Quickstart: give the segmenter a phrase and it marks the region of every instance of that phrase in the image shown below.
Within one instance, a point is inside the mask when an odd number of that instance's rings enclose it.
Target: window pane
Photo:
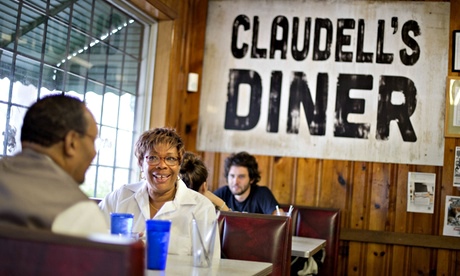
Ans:
[[[14,83],[20,82],[27,86],[30,85],[34,86],[37,89],[40,77],[40,62],[35,61],[18,55],[16,58],[15,70],[14,75]],[[36,100],[36,95],[35,98]]]
[[[139,59],[140,58],[141,50],[141,45],[139,42],[139,38],[142,37],[143,30],[143,26],[137,22],[136,22],[132,20],[130,22],[129,20],[129,25],[127,26],[126,51],[129,55],[132,55],[135,59]]]
[[[62,78],[63,74],[62,70],[57,69],[57,68],[46,65],[43,66],[42,79],[42,87],[41,91],[44,88],[49,91],[61,92],[62,90],[62,86],[63,82]],[[44,92],[41,92],[41,96],[42,94]]]
[[[70,92],[66,92],[65,95],[66,95],[80,99],[82,102],[84,99],[84,95],[83,95],[80,93],[79,93],[72,91],[68,91]]]
[[[0,132],[2,135],[0,138],[1,143],[0,144],[0,152],[3,156],[4,152],[8,137],[7,132],[8,134],[7,123],[7,112],[8,106],[9,105],[0,103]]]
[[[96,166],[92,165],[88,168],[88,169],[85,175],[85,180],[83,184],[81,186],[80,184],[80,189],[86,194],[89,196],[95,196],[96,174]]]
[[[44,24],[47,18],[42,14],[37,13],[37,10],[32,10],[23,5],[20,21],[20,33],[17,50],[21,54],[38,59],[41,59],[42,45],[44,34]]]
[[[108,126],[115,127],[117,126],[118,119],[119,97],[120,96],[113,94],[115,93],[105,93],[104,96],[102,120],[101,123]]]
[[[0,1],[0,9],[1,13],[0,24],[0,30],[1,48],[7,49],[14,50],[14,43],[15,41],[14,36],[16,33],[16,24],[18,13],[17,15],[18,8],[19,10],[18,4],[11,1]]]
[[[6,78],[4,77],[11,79],[12,77],[12,62],[13,64],[12,57],[12,53],[8,51],[3,51],[0,55],[0,78]]]
[[[107,63],[106,64],[107,55],[106,57],[107,49],[106,45],[101,43],[97,43],[89,49],[89,61],[91,64],[91,68],[89,68],[88,74],[88,78],[103,83],[105,80],[106,71]]]
[[[75,2],[75,4],[73,8],[73,16],[72,20],[73,26],[85,33],[90,35],[91,18],[89,15],[91,14],[92,6],[92,0],[80,0]]]
[[[113,189],[117,189],[124,185],[125,184],[129,183],[129,170],[125,169],[117,168],[115,170],[114,185]]]
[[[50,67],[45,65],[44,68],[43,72],[42,87],[42,91],[44,87],[45,88],[50,91],[54,93],[61,93],[63,90],[64,79],[65,73],[63,70],[55,68]]]
[[[100,167],[98,168],[97,179],[97,186],[96,197],[100,197],[102,198],[110,192],[112,191],[113,179],[113,168],[104,167]]]
[[[38,92],[37,88],[35,86],[31,85],[25,85],[20,82],[14,82],[13,87],[12,102],[15,103],[19,104],[23,106],[29,106],[37,100]]]
[[[34,1],[29,0],[25,1],[28,5],[33,6],[37,9],[38,9],[44,12],[45,10],[46,12],[46,0],[36,0]]]
[[[129,94],[125,93],[120,97],[119,118],[118,127],[121,129],[128,130],[132,132],[133,130],[133,126],[135,110],[135,101],[136,99],[134,95]]]
[[[100,165],[113,166],[115,161],[115,149],[116,129],[108,127],[102,126],[101,129],[100,133],[101,143],[99,151],[99,158],[98,160]]]
[[[94,10],[93,26],[92,33],[96,38],[100,39],[102,36],[107,34],[110,28],[110,21],[112,9],[108,4],[100,0],[96,0]]]
[[[87,92],[86,95],[85,101],[88,108],[92,113],[95,118],[96,122],[100,124],[101,120],[101,116],[102,112],[101,108],[102,104],[102,88],[103,87],[93,83],[93,88],[99,88],[101,91],[98,93],[93,92],[95,90],[99,90],[97,89],[90,90],[91,92]]]
[[[45,46],[45,50],[44,61],[49,64],[59,66],[63,62],[65,62],[66,57],[67,35],[68,31],[68,27],[57,21],[53,20],[49,20],[48,23],[47,33]]]
[[[132,152],[131,147],[126,145],[131,145],[132,143],[133,136],[132,132],[119,130],[117,136],[116,158],[116,163],[114,164],[118,167],[122,167],[129,168],[131,162],[131,158],[134,158]]]
[[[40,98],[42,98],[46,96],[47,95],[58,94],[62,94],[62,92],[53,90],[49,90],[45,88],[42,88],[40,91]]]
[[[66,85],[65,91],[78,93],[82,95],[84,95],[85,84],[86,80],[83,78],[71,74],[67,74]]]
[[[134,95],[135,95],[137,90],[138,82],[139,61],[129,56],[126,56],[125,59],[123,71],[123,90],[133,94]]]
[[[20,137],[20,132],[22,125],[23,118],[27,109],[12,105],[10,112],[10,118],[8,135],[6,149],[6,155],[13,155],[17,153],[21,150]]]
[[[89,80],[88,79],[87,90],[89,92],[93,92],[99,95],[103,95],[104,93],[104,88],[103,84]]]
[[[84,100],[97,121],[102,145],[88,171],[85,183],[81,186],[83,191],[91,196],[104,196],[114,188],[114,174],[118,179],[116,185],[127,183],[136,169],[132,167],[133,151],[132,145],[134,132],[138,133],[143,118],[135,118],[138,89],[140,65],[148,64],[143,56],[144,32],[147,36],[150,32],[144,29],[146,25],[131,18],[129,14],[116,8],[113,2],[104,0],[80,0],[76,1],[60,0],[9,0],[0,2],[0,135],[0,159],[5,155],[12,155],[20,150],[20,131],[23,117],[28,107],[39,98],[51,94],[62,94],[71,95]]]
[[[123,65],[123,55],[121,52],[114,50],[109,54],[107,62],[107,70],[106,83],[111,86],[117,88],[121,88],[122,71]]]
[[[17,55],[16,62],[16,67],[13,86],[12,97],[12,103],[16,103],[25,106],[29,106],[37,100],[38,94],[38,87],[40,68],[40,63]]]
[[[92,64],[89,61],[89,55],[87,50],[91,42],[91,38],[78,31],[72,30],[70,38],[72,42],[72,46],[71,46],[69,51],[69,55],[66,62],[68,62],[69,70],[70,71],[77,74],[81,76],[86,76],[87,70],[91,68]]]
[[[0,79],[0,101],[8,102],[9,98],[9,94],[10,80],[7,78],[2,78],[4,79]],[[1,130],[1,125],[0,128]]]
[[[125,45],[126,27],[129,20],[130,19],[126,16],[115,10],[114,9],[111,19],[111,23],[110,21],[111,26],[109,32],[109,45],[115,49],[119,50],[124,51]]]

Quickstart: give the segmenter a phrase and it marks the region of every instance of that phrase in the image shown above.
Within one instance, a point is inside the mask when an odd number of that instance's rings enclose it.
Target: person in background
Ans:
[[[255,157],[246,152],[241,152],[237,153],[234,153],[227,157],[224,163],[224,174],[227,181],[227,186],[221,187],[214,192],[215,195],[223,199],[229,208],[234,211],[253,213],[273,214],[280,215],[284,214],[283,210],[278,207],[278,203],[269,188],[257,185],[261,178],[260,173],[258,170],[258,164]]]
[[[134,214],[133,232],[145,232],[146,220],[150,219],[171,220],[170,240],[168,254],[185,255],[192,255],[192,220],[194,215],[197,220],[205,220],[209,223],[213,223],[217,218],[214,205],[203,195],[188,188],[178,176],[182,158],[185,151],[184,144],[181,138],[174,129],[166,128],[157,128],[143,132],[135,144],[135,155],[143,175],[143,180],[137,183],[125,185],[107,195],[99,204],[105,215],[106,219],[110,222],[110,213],[114,212]],[[220,258],[220,241],[217,234],[213,258]]]
[[[84,182],[86,172],[96,154],[95,141],[98,135],[98,130],[94,117],[83,102],[79,99],[63,95],[51,95],[42,98],[32,105],[27,111],[24,118],[21,133],[22,152],[14,156],[3,157],[0,161],[0,224],[13,225],[34,229],[50,230],[57,233],[72,235],[83,236],[95,233],[108,233],[108,226],[102,213],[95,202],[91,200],[80,190],[79,185]]]
[[[191,152],[185,152],[181,166],[180,171],[180,177],[189,188],[194,190],[202,194],[208,198],[213,203],[217,210],[226,211],[230,211],[223,200],[212,193],[208,189],[206,181],[208,176],[208,171],[204,163],[198,156]]]

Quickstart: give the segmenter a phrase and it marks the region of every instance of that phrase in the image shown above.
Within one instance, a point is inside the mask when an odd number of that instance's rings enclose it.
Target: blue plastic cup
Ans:
[[[146,220],[146,246],[147,268],[154,270],[164,270],[166,267],[167,256],[170,236],[171,221],[167,220]]]
[[[132,231],[134,215],[130,213],[111,213],[111,234],[115,235],[124,236],[130,236]]]

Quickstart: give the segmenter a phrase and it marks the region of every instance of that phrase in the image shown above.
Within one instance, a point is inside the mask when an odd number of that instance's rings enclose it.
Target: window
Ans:
[[[128,182],[138,179],[138,169],[133,154],[133,143],[138,134],[147,124],[141,114],[149,114],[148,107],[143,103],[150,93],[145,93],[145,78],[142,72],[151,71],[146,65],[154,63],[146,61],[146,51],[153,48],[147,44],[155,28],[155,22],[144,17],[122,1],[117,5],[101,0],[10,0],[0,2],[1,15],[0,20],[0,127],[0,158],[7,155],[12,155],[20,151],[20,131],[23,117],[28,107],[38,99],[48,94],[64,93],[79,97],[86,102],[96,119],[102,143],[99,151],[87,173],[85,183],[80,187],[88,196],[103,197],[109,192]]]

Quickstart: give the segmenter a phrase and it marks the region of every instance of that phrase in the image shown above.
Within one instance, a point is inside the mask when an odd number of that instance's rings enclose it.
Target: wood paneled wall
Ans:
[[[262,176],[260,184],[270,187],[279,203],[339,208],[342,212],[341,231],[341,247],[339,269],[340,275],[460,275],[460,238],[450,238],[442,236],[445,199],[446,195],[460,196],[459,189],[453,187],[453,167],[455,146],[460,146],[460,139],[446,138],[445,143],[444,167],[412,165],[283,157],[257,156]],[[198,124],[199,102],[200,93],[187,93],[186,88],[186,77],[189,72],[202,74],[207,5],[207,0],[132,0],[130,1],[160,21],[159,28],[160,37],[157,50],[155,81],[152,104],[152,127],[164,125],[174,127],[180,132],[185,141],[187,150],[196,151],[195,145]],[[437,173],[434,214],[411,213],[406,211],[407,178],[408,172],[422,172]],[[200,152],[210,172],[208,181],[211,191],[226,184],[223,174],[223,161],[230,153],[216,152]],[[451,31],[460,29],[460,0],[451,0]],[[449,76],[460,75],[451,71],[451,42],[445,46],[449,48]]]

